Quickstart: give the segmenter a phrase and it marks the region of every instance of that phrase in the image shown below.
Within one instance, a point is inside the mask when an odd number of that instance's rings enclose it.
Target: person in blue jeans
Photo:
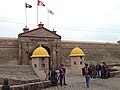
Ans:
[[[98,63],[96,66],[97,78],[100,78],[101,76],[101,65]]]
[[[88,64],[86,63],[84,68],[82,69],[82,73],[84,77],[85,75],[86,83],[87,88],[89,88],[90,80],[90,69],[88,68]]]

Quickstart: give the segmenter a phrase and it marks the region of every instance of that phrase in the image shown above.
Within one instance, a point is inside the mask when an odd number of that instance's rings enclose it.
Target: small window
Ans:
[[[35,68],[37,68],[37,66],[38,65],[34,64]]]
[[[76,65],[76,62],[74,62],[74,65]]]
[[[82,61],[80,61],[80,65],[82,65]]]

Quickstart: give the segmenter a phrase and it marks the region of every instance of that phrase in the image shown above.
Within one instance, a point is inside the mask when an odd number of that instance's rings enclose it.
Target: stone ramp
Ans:
[[[2,79],[7,78],[8,78],[11,83],[12,84],[13,84],[12,81],[17,84],[17,83],[21,83],[30,82],[39,81],[39,79],[36,75],[34,71],[30,65],[13,65],[15,66],[9,65],[11,66],[5,65],[0,65],[0,79],[4,80]],[[2,83],[1,81],[0,83]]]

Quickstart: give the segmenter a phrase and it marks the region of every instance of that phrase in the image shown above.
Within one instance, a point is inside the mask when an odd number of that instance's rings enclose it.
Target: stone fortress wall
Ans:
[[[77,46],[77,47],[81,48],[84,52],[86,56],[85,57],[85,61],[88,62],[92,61],[94,63],[100,62],[101,63],[104,61],[109,64],[119,64],[120,62],[120,52],[119,47],[120,49],[120,44],[118,43],[108,43],[92,42],[88,42],[72,41],[66,41],[62,40],[61,43],[61,59],[63,62],[64,63],[65,61],[70,60],[69,53],[70,55],[71,50]],[[4,38],[6,39],[0,38],[0,65],[18,65],[19,63],[19,59],[18,61],[19,56],[18,43],[18,39],[16,38]]]
[[[16,38],[0,38],[0,65],[14,65],[19,64],[18,59],[18,39]]]
[[[84,52],[86,56],[85,57],[85,61],[88,62],[92,61],[94,63],[100,62],[101,63],[104,61],[109,64],[119,64],[120,62],[120,52],[119,47],[120,49],[120,44],[118,43],[108,43],[92,42],[88,42],[72,41],[66,41],[62,40],[61,43],[61,59],[63,63],[68,60],[70,60],[69,53],[70,55],[71,50],[77,46],[77,47],[81,48]],[[18,61],[19,56],[18,43],[18,39],[16,38],[4,38],[6,39],[0,38],[0,65],[18,65],[19,63],[19,59]]]
[[[92,42],[87,42],[71,41],[62,41],[61,45],[62,49],[61,51],[62,55],[62,59],[65,61],[69,61],[70,59],[69,55],[72,49],[76,47],[76,46],[82,49],[86,56],[85,57],[85,62],[89,62],[88,63],[92,61],[95,65],[97,62],[98,62],[102,64],[103,60],[104,61],[108,64],[110,65],[115,64],[120,64],[120,49],[119,51],[120,47],[120,44],[116,43],[108,43]]]
[[[29,81],[39,80],[33,70],[31,66],[29,65],[18,65],[20,64],[19,59],[19,43],[17,38],[0,38],[0,72],[1,70],[0,76],[0,80],[1,80],[0,84],[4,83],[2,81],[3,77],[4,78],[11,78],[11,85],[17,82],[21,83],[28,82],[29,78],[31,80]],[[91,61],[96,64],[97,62],[102,63],[104,61],[108,64],[110,65],[115,64],[120,64],[120,44],[118,43],[106,43],[94,42],[90,42],[72,41],[66,41],[62,40],[61,43],[59,43],[61,49],[59,50],[61,51],[60,53],[61,61],[67,65],[71,66],[70,65],[70,59],[69,55],[72,49],[76,47],[76,46],[82,49],[86,56],[85,57],[85,62],[91,62]],[[27,75],[28,76],[27,79],[27,81],[24,77]],[[19,82],[18,78],[18,76],[20,80]],[[23,80],[24,78],[26,80]],[[23,81],[21,82],[22,79]],[[17,79],[15,79],[16,77]]]

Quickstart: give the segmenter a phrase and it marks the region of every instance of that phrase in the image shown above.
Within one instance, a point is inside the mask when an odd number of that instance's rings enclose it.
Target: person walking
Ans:
[[[4,85],[2,86],[2,90],[10,90],[10,86],[8,84],[8,79],[6,77],[4,80]]]
[[[96,66],[97,78],[100,78],[101,76],[101,65],[98,63]]]
[[[90,80],[90,69],[88,68],[88,64],[86,63],[84,68],[82,69],[82,73],[84,77],[85,75],[86,84],[87,88],[89,88]]]
[[[59,70],[59,74],[60,84],[62,87],[62,82],[64,79],[64,85],[68,85],[66,83],[66,69],[62,63]]]

